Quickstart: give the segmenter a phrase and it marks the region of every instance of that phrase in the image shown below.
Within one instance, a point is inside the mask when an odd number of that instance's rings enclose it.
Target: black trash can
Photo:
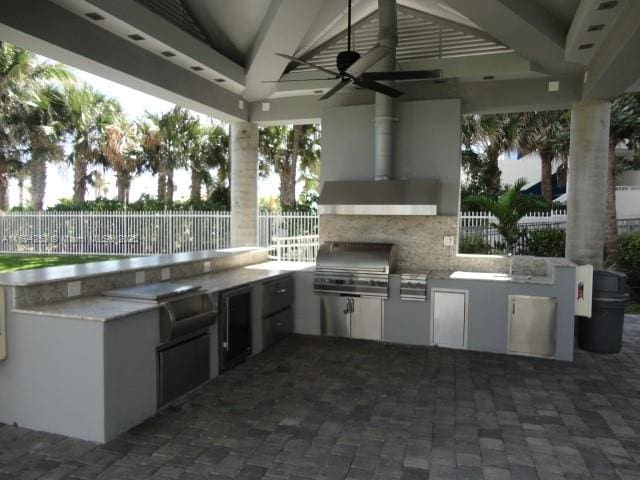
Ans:
[[[601,353],[620,353],[623,333],[625,307],[629,304],[629,296],[626,292],[626,275],[622,273],[608,270],[594,270],[593,277],[592,318],[581,318],[578,333],[578,345],[581,349]]]

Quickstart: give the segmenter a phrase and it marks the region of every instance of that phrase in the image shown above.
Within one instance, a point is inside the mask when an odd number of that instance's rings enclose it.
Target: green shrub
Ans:
[[[527,244],[526,253],[530,255],[545,257],[565,257],[565,251],[566,235],[564,230],[549,228],[533,230],[527,232]]]
[[[640,301],[640,232],[626,234],[620,235],[618,239],[617,249],[617,253],[614,265],[611,266],[617,270],[626,273],[627,277],[627,284],[633,297],[636,301]]]
[[[481,236],[468,236],[460,239],[459,248],[459,253],[474,254],[488,254],[491,248]]]

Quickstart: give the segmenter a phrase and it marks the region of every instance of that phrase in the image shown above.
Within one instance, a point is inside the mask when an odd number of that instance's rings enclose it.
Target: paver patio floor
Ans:
[[[142,479],[146,478],[192,480],[208,478],[279,479],[331,478],[434,479],[550,479],[607,478],[640,479],[640,316],[626,318],[624,351],[617,355],[596,355],[577,350],[574,364],[479,353],[323,338],[292,337],[211,382],[179,403],[104,446],[0,424],[0,479],[51,479],[74,478]]]

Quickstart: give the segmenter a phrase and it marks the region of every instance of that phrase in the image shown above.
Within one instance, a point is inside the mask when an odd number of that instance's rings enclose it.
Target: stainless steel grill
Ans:
[[[316,261],[316,269],[314,277],[314,292],[321,294],[330,294],[389,298],[389,274],[395,270],[396,264],[395,245],[386,243],[325,242],[320,246]]]

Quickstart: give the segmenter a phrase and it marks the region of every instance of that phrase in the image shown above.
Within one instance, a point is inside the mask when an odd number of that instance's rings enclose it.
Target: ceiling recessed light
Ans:
[[[482,77],[484,81],[485,80],[491,80],[495,79],[495,76],[493,75],[487,75]]]
[[[619,0],[609,0],[611,1],[606,1],[601,3],[598,7],[598,10],[604,10],[611,9],[617,6],[619,2],[617,1]]]
[[[448,82],[444,79],[436,79],[434,82],[434,83],[439,84],[444,84]]]
[[[587,44],[582,44],[578,46],[578,49],[581,50],[585,50],[593,48],[594,44],[592,43],[585,43]]]
[[[132,34],[127,36],[129,37],[129,38],[135,41],[139,41],[144,40],[144,37],[138,34]]]
[[[86,16],[93,20],[98,21],[105,20],[105,17],[96,12],[88,12],[90,13],[86,13]]]
[[[215,78],[214,81],[218,83],[224,83],[226,80],[223,78]]]
[[[589,32],[600,31],[604,29],[605,25],[603,24],[594,24],[596,25],[591,25],[587,28],[587,32]]]
[[[161,54],[166,57],[172,57],[176,56],[176,54],[170,51],[162,51]]]
[[[196,71],[202,71],[203,69],[202,67],[198,66],[192,66],[191,68],[190,66],[191,70]]]
[[[324,93],[323,92],[323,90],[314,90],[313,93],[318,94]]]

